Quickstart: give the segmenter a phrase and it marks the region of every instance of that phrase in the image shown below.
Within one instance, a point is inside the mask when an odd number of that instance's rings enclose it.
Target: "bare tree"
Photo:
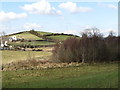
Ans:
[[[5,32],[3,30],[1,33],[0,31],[0,36],[5,36]]]
[[[1,47],[3,47],[4,46],[3,41],[4,35],[5,37],[5,32],[3,31],[4,32],[0,32],[0,37],[1,41],[0,44],[1,42]]]

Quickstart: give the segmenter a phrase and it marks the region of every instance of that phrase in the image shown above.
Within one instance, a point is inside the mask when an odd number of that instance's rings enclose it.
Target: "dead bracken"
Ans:
[[[23,61],[8,63],[10,64],[4,64],[2,68],[3,71],[14,70],[32,70],[37,69],[35,70],[44,69],[49,69],[56,68],[71,67],[76,67],[86,64],[84,63],[73,62],[69,63],[58,63],[52,62],[45,60],[47,61],[33,60],[23,60]]]

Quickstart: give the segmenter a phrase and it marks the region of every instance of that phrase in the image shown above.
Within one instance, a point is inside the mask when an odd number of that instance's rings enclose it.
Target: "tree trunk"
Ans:
[[[82,55],[82,63],[84,63],[84,52]]]

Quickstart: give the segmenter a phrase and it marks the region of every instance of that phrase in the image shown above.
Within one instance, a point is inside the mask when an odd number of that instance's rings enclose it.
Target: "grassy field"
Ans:
[[[15,35],[19,38],[22,38],[28,40],[43,40],[43,39],[39,37],[28,32],[25,32],[23,33]]]
[[[51,32],[47,32],[37,31],[36,32],[43,36],[44,35],[49,34],[53,34]]]
[[[89,65],[85,65],[78,67],[60,68],[53,69],[35,70],[29,70],[7,71],[3,71],[3,88],[117,88],[118,86],[118,67],[116,63],[110,64],[103,64]]]
[[[32,46],[39,45],[54,45],[55,43],[54,42],[42,41],[38,41],[26,42],[21,42],[17,41],[19,42],[10,42],[7,44],[12,45],[16,45],[14,46],[19,45],[17,46],[25,45],[34,45]]]
[[[55,36],[48,36],[48,38],[50,38],[54,40],[58,40],[62,41],[65,40],[70,37],[74,37],[72,36],[62,35],[59,35]]]
[[[2,51],[2,63],[4,64],[9,63],[14,61],[25,60],[31,58],[33,58],[42,59],[40,58],[44,59],[49,58],[47,57],[51,56],[52,53],[51,52],[47,52],[41,51],[40,52],[34,51],[12,51],[4,50],[6,51]]]

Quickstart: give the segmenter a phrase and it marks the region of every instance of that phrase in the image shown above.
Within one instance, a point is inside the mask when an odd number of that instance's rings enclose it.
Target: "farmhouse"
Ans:
[[[9,41],[17,41],[18,39],[15,35],[10,37],[9,36]]]
[[[17,41],[18,39],[15,35],[10,37],[6,36],[8,37],[4,36],[1,36],[0,39],[0,50],[7,49],[9,48],[9,45],[7,44],[8,42]]]

